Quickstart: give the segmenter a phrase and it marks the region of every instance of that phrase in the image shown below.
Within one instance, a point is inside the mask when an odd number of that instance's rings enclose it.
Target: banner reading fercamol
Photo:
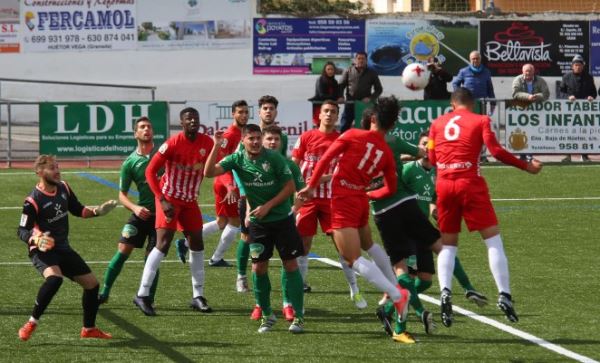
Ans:
[[[167,138],[168,122],[168,103],[162,102],[127,101],[129,102],[108,102],[102,103],[80,102],[39,103],[39,125],[40,153],[62,156],[74,156],[127,155],[135,149],[136,143],[133,133],[134,120],[145,115],[151,120],[154,132],[154,145],[159,145]]]
[[[22,0],[20,9],[21,45],[24,52],[81,51],[110,50],[135,49],[136,45],[136,0]]]
[[[597,153],[600,149],[600,102],[555,100],[541,103],[534,103],[525,108],[513,107],[506,107],[506,144],[509,151],[516,153],[542,154]]]

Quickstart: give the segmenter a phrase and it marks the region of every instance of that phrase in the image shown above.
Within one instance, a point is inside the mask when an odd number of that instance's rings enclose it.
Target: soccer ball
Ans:
[[[429,82],[430,72],[425,66],[419,63],[412,63],[405,67],[402,73],[402,81],[405,86],[410,89],[414,91],[421,90],[425,88]]]

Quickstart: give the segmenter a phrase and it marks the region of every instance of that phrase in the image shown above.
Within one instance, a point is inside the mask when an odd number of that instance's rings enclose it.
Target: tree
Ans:
[[[368,13],[374,12],[371,7],[360,2],[352,2],[348,0],[263,0],[259,0],[258,5],[258,12],[264,15],[271,14],[288,14],[298,16],[313,16],[329,14],[334,14],[344,16]]]
[[[466,12],[470,11],[470,6],[468,0],[431,0],[429,12],[433,12],[437,11],[444,12]]]

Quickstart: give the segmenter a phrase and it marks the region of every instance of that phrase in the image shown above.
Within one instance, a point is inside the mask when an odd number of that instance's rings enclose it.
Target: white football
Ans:
[[[419,63],[412,63],[405,67],[402,73],[402,81],[405,86],[410,89],[414,91],[421,90],[425,88],[429,82],[430,72],[427,67]]]

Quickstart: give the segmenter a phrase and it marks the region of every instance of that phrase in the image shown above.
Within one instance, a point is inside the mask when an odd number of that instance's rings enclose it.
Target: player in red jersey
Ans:
[[[317,186],[313,199],[303,204],[298,212],[296,223],[304,245],[304,255],[297,258],[304,283],[304,291],[308,293],[311,289],[307,282],[306,276],[308,271],[308,257],[312,244],[312,240],[317,230],[317,223],[320,223],[322,231],[331,236],[331,177],[337,164],[337,158],[334,158],[321,178],[321,183]],[[298,139],[292,152],[292,160],[299,165],[305,182],[310,180],[317,163],[328,148],[341,134],[334,129],[338,119],[339,107],[335,101],[327,100],[321,105],[319,115],[319,127],[303,133]],[[340,262],[351,291],[351,298],[359,309],[367,308],[366,300],[360,294],[354,272],[340,255]]]
[[[239,190],[235,183],[231,171],[215,178],[213,189],[215,197],[215,208],[217,219],[204,224],[203,229],[203,238],[220,230],[223,231],[218,245],[209,261],[209,266],[222,267],[227,267],[231,265],[223,259],[226,250],[230,247],[240,230],[240,219],[238,209]],[[236,151],[239,146],[241,139],[242,129],[247,123],[249,115],[247,102],[243,100],[237,100],[232,105],[232,112],[233,122],[225,131],[223,135],[223,141],[217,157],[217,162]]]
[[[148,256],[144,269],[139,290],[133,302],[147,315],[152,316],[156,314],[148,298],[150,288],[159,265],[167,253],[176,230],[182,230],[190,244],[190,269],[192,277],[193,298],[189,306],[204,313],[212,311],[203,295],[204,281],[204,248],[202,236],[202,216],[197,203],[197,196],[203,177],[204,164],[213,146],[212,137],[198,133],[200,123],[198,111],[192,108],[185,108],[180,113],[180,120],[183,131],[167,140],[153,157],[146,170],[146,179],[156,198],[156,216],[157,244]],[[164,172],[159,181],[158,173],[163,167]]]
[[[443,246],[438,256],[438,275],[441,293],[441,312],[443,324],[448,327],[452,324],[451,283],[462,218],[470,231],[478,231],[487,245],[490,268],[499,292],[498,306],[504,313],[509,321],[516,322],[518,318],[513,307],[509,279],[508,262],[505,254],[496,216],[491,202],[487,185],[480,173],[479,154],[484,143],[493,156],[503,163],[514,166],[536,175],[542,168],[542,163],[534,158],[530,163],[520,160],[501,147],[491,129],[489,116],[473,114],[474,99],[471,92],[463,88],[458,88],[451,96],[453,111],[434,120],[430,132],[428,147],[430,160],[437,168],[437,179],[436,184],[438,221]]]
[[[391,128],[397,120],[399,109],[396,97],[381,97],[375,106],[373,115],[370,119],[370,130],[350,129],[335,140],[316,165],[308,186],[298,193],[300,200],[308,200],[312,198],[323,174],[328,170],[333,159],[339,157],[338,164],[331,181],[332,200],[331,205],[331,226],[335,243],[340,253],[351,267],[380,290],[389,294],[393,301],[399,317],[405,316],[409,296],[409,292],[397,285],[389,258],[381,248],[374,249],[369,224],[369,198],[376,199],[388,197],[396,190],[397,184],[396,167],[393,154],[383,137]],[[384,176],[384,186],[377,190],[366,192],[371,180],[382,172]],[[374,262],[361,256],[361,248],[369,252]]]

